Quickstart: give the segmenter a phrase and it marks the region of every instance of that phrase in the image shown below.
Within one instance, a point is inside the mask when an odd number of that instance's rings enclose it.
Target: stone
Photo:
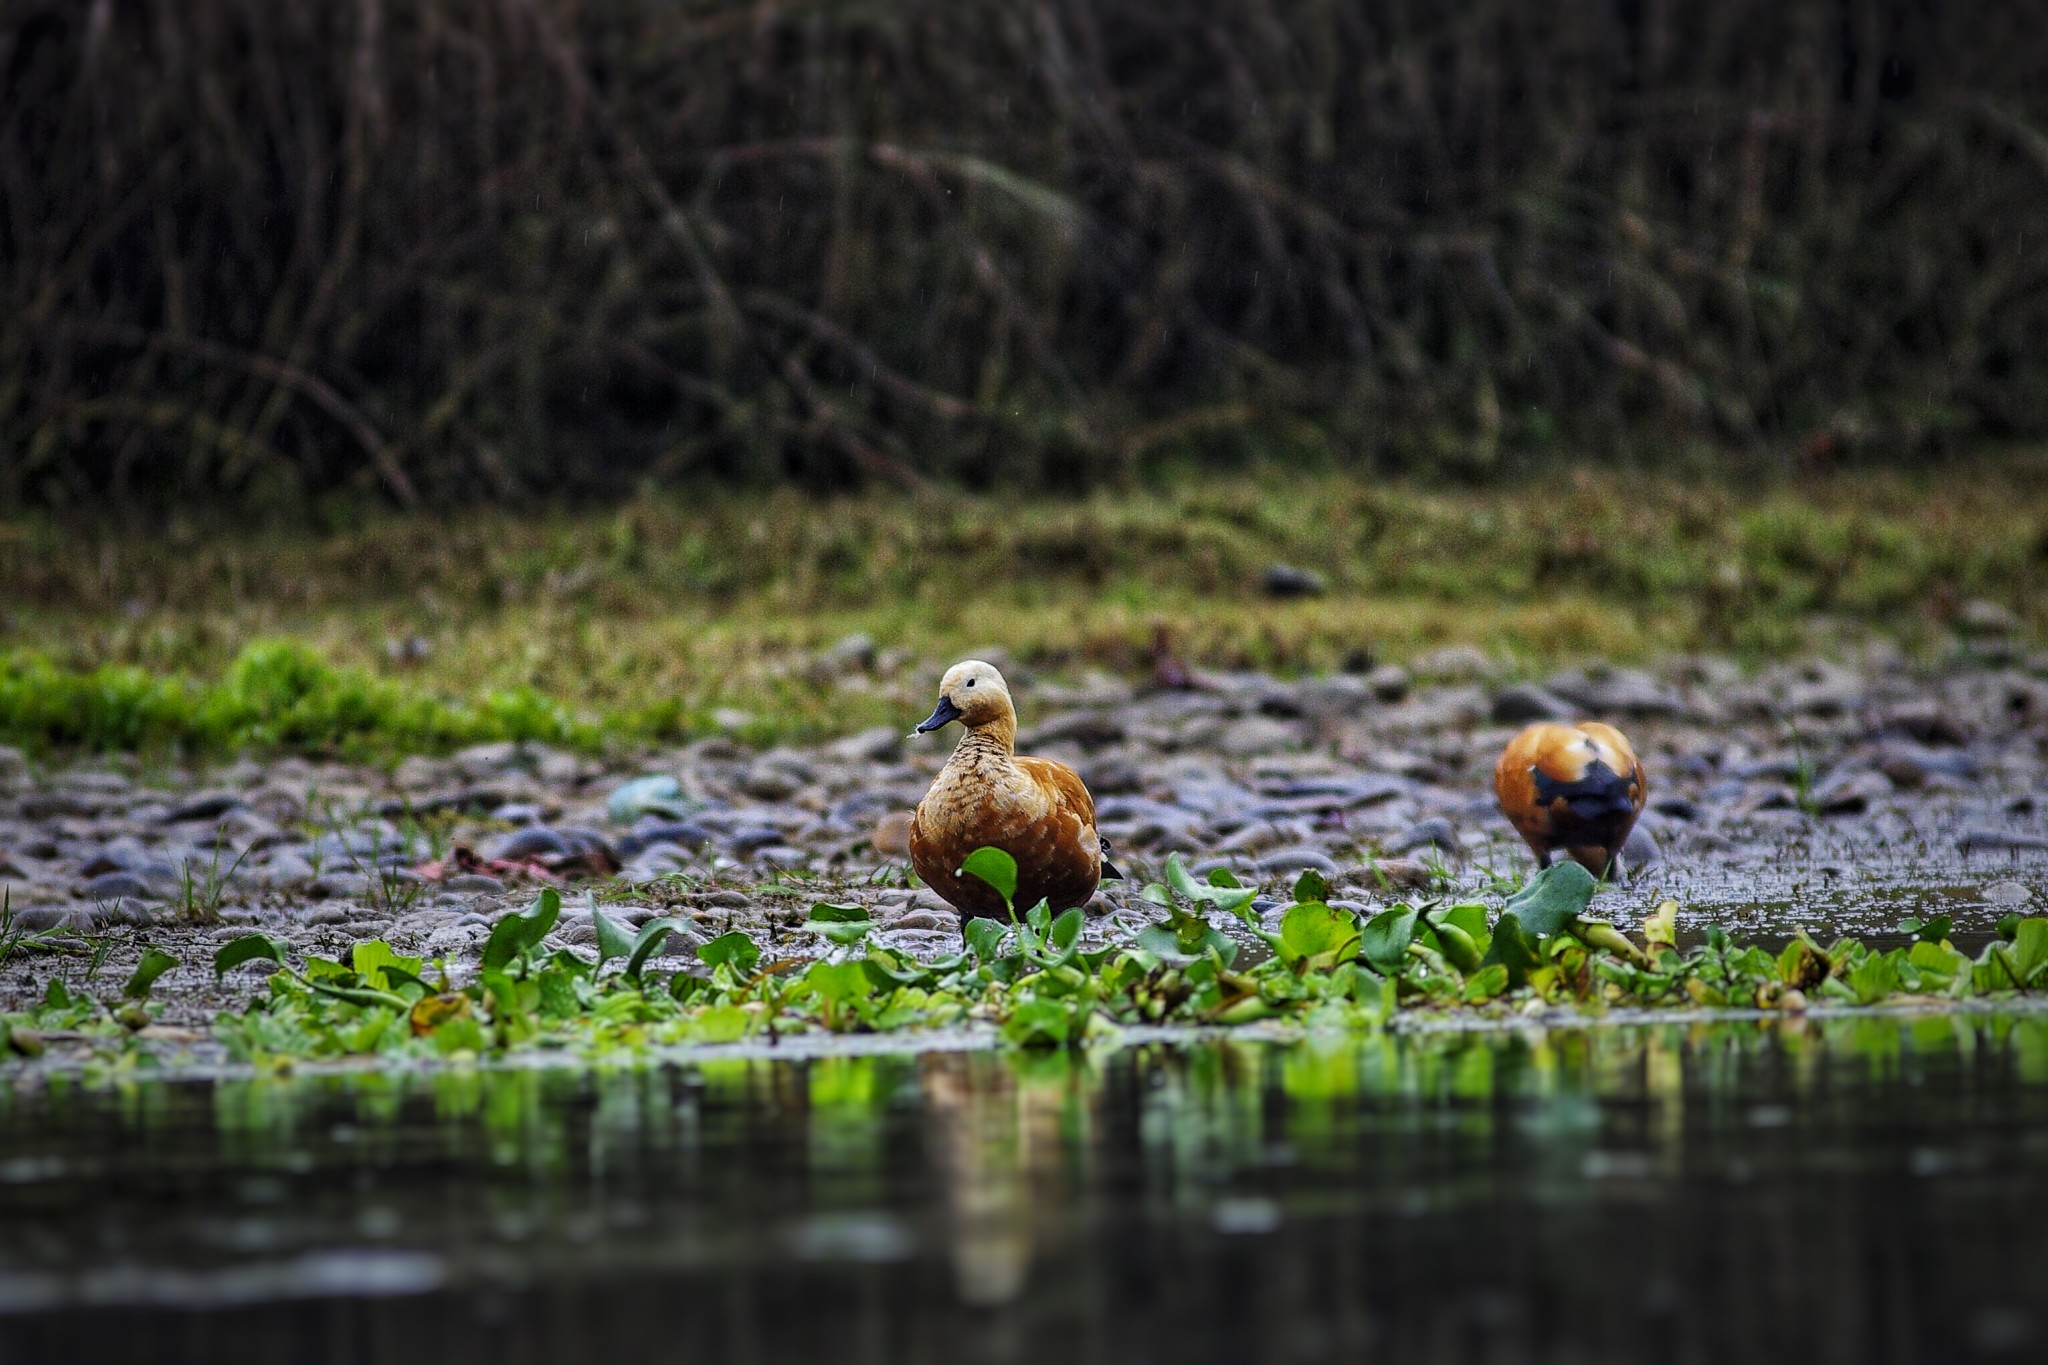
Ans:
[[[1631,874],[1643,871],[1664,862],[1664,854],[1654,834],[1639,823],[1633,830],[1620,851],[1620,858],[1626,869]]]
[[[814,662],[814,673],[829,680],[852,673],[866,673],[874,668],[878,653],[876,641],[868,634],[855,632],[846,636],[818,654]]]
[[[330,871],[318,877],[307,885],[307,894],[313,899],[339,898],[356,899],[368,897],[373,888],[372,880],[367,874],[353,871]]]
[[[896,811],[882,816],[875,824],[869,842],[876,854],[887,858],[908,857],[910,828],[912,819],[912,812]]]
[[[243,799],[236,793],[227,791],[214,791],[197,794],[173,805],[161,821],[167,824],[214,820],[244,805]]]
[[[1384,664],[1373,668],[1364,677],[1365,684],[1376,699],[1385,703],[1399,702],[1406,697],[1411,687],[1411,679],[1407,670],[1395,664]]]
[[[1987,828],[1975,827],[1963,831],[1957,838],[1957,846],[1963,853],[2038,851],[2048,850],[2048,837],[2039,836]]]
[[[1295,874],[1312,869],[1328,877],[1338,876],[1341,870],[1335,859],[1321,849],[1299,845],[1275,849],[1259,856],[1256,863],[1258,871],[1265,875]]]
[[[570,856],[576,851],[569,839],[553,828],[543,825],[531,825],[510,832],[489,846],[485,856],[493,860],[516,861],[547,856],[562,857]]]
[[[2017,634],[2022,626],[2016,614],[2001,604],[1984,599],[1974,599],[1964,604],[1956,618],[1956,629],[1964,636],[1975,639],[2003,639]]]
[[[1835,775],[1815,788],[1812,794],[1814,809],[1823,816],[1866,812],[1872,803],[1890,794],[1892,789],[1890,781],[1880,773],[1865,768]]]
[[[1531,684],[1513,684],[1499,691],[1493,699],[1489,713],[1492,723],[1518,725],[1545,721],[1564,722],[1575,718],[1576,711],[1572,704],[1544,688]]]
[[[1322,596],[1328,592],[1328,582],[1324,575],[1315,571],[1282,563],[1273,563],[1266,568],[1261,579],[1262,591],[1267,597],[1277,599],[1292,599]]]
[[[2009,879],[1991,883],[1984,887],[1982,894],[1987,904],[2007,908],[2014,908],[2027,905],[2033,900],[2034,894],[2025,884]]]
[[[897,762],[904,752],[905,730],[892,726],[875,726],[837,740],[826,746],[824,753],[830,759],[837,762],[871,764]]]
[[[74,888],[74,895],[83,900],[102,902],[133,900],[159,901],[170,899],[179,889],[177,878],[166,869],[141,869],[106,872],[89,879]]]
[[[1570,670],[1553,675],[1546,683],[1548,691],[1593,716],[1666,717],[1677,715],[1684,708],[1674,692],[1640,670],[1594,667],[1582,671]]]
[[[1449,821],[1440,817],[1419,821],[1383,845],[1383,852],[1396,855],[1430,847],[1447,852],[1455,851],[1458,847],[1455,829]]]
[[[1288,722],[1262,717],[1249,717],[1229,724],[1218,739],[1217,748],[1226,755],[1241,758],[1273,753],[1297,747],[1302,743],[1302,735],[1298,726]]]
[[[496,894],[504,892],[508,885],[499,878],[483,874],[471,873],[451,877],[441,884],[444,889],[451,892]]]
[[[751,766],[740,781],[741,790],[747,795],[763,801],[778,802],[794,795],[803,785],[802,780],[782,766],[763,762]]]

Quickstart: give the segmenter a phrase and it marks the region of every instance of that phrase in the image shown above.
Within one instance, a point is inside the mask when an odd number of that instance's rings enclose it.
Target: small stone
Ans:
[[[1889,795],[1892,789],[1890,781],[1879,773],[1864,768],[1832,778],[1815,789],[1812,795],[1814,807],[1819,814],[1832,815],[1862,813],[1875,801]]]
[[[307,885],[307,894],[314,899],[339,898],[363,898],[370,894],[372,887],[371,879],[367,874],[351,871],[327,872]]]
[[[781,766],[762,763],[749,768],[740,783],[741,790],[747,795],[763,801],[780,802],[794,795],[802,787],[802,781]]]
[[[1262,590],[1266,596],[1277,599],[1289,599],[1321,596],[1328,592],[1328,583],[1324,576],[1318,572],[1281,563],[1276,563],[1267,567],[1262,577]]]
[[[1498,724],[1523,724],[1546,721],[1570,721],[1576,713],[1571,704],[1553,693],[1533,684],[1513,684],[1501,690],[1492,701],[1490,715],[1492,722]]]
[[[2016,614],[2001,604],[1983,599],[1976,599],[1964,604],[1956,618],[1956,629],[1965,636],[1976,639],[2007,638],[2019,632],[2020,622]]]
[[[616,824],[631,824],[642,817],[651,814],[678,820],[703,806],[685,797],[678,778],[665,774],[654,774],[632,779],[615,788],[607,799],[607,815]]]
[[[959,917],[948,912],[923,908],[918,908],[909,911],[899,917],[889,926],[893,929],[923,929],[959,933]]]
[[[1633,830],[1620,851],[1620,859],[1630,874],[1639,872],[1663,862],[1664,856],[1661,848],[1651,831],[1639,824]]]
[[[1456,645],[1442,648],[1415,660],[1412,668],[1416,675],[1435,679],[1444,682],[1467,682],[1489,678],[1497,671],[1494,661],[1482,651],[1470,645]]]
[[[1217,743],[1217,748],[1225,754],[1234,757],[1249,757],[1274,753],[1298,747],[1303,740],[1299,726],[1288,722],[1261,717],[1249,717],[1234,722],[1225,728]]]
[[[502,893],[507,889],[506,883],[498,878],[483,874],[472,873],[455,876],[442,883],[443,889],[453,892],[468,893]]]
[[[216,819],[244,805],[240,795],[226,791],[215,791],[195,795],[173,806],[162,819],[162,823],[181,823]]]
[[[498,805],[490,811],[490,819],[514,825],[530,825],[542,823],[545,818],[543,807],[532,803],[515,802]]]
[[[893,763],[901,757],[906,734],[900,727],[875,726],[835,741],[825,748],[825,755],[835,761],[854,763]]]
[[[532,825],[510,832],[491,846],[486,856],[495,860],[514,861],[545,856],[568,856],[575,851],[569,840],[552,828],[542,825]]]
[[[1411,687],[1411,679],[1407,670],[1397,665],[1386,664],[1375,667],[1365,675],[1364,682],[1377,700],[1387,703],[1399,702],[1407,695]]]
[[[2012,880],[2002,880],[1988,884],[1983,891],[1983,899],[1989,904],[2006,907],[2026,906],[2033,898],[2033,892],[2025,884]]]
[[[1302,846],[1294,846],[1274,850],[1260,856],[1255,863],[1260,873],[1267,875],[1297,873],[1312,869],[1329,877],[1338,876],[1341,870],[1337,862],[1323,850]]]
[[[1434,847],[1440,850],[1453,851],[1458,847],[1455,831],[1449,820],[1439,817],[1422,820],[1396,836],[1384,845],[1384,851],[1391,854],[1403,854],[1427,847]]]
[[[75,888],[74,893],[78,898],[96,902],[111,902],[123,900],[166,900],[172,891],[164,875],[152,876],[142,871],[111,871],[91,878]]]
[[[873,670],[878,652],[876,641],[866,633],[854,633],[846,636],[818,655],[815,661],[815,671],[828,678],[857,672],[864,673]]]
[[[902,858],[908,855],[912,813],[898,811],[883,815],[876,823],[870,837],[870,844],[878,855],[889,858]]]

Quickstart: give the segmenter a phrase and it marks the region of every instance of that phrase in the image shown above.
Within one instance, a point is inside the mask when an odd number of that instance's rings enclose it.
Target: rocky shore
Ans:
[[[1149,913],[1136,892],[1174,851],[1198,871],[1223,865],[1277,896],[1305,868],[1320,870],[1338,898],[1365,906],[1443,886],[1480,894],[1531,863],[1491,804],[1490,767],[1514,728],[1533,719],[1598,715],[1626,728],[1652,775],[1652,802],[1639,827],[1633,884],[1604,893],[1598,909],[1625,922],[1667,894],[1682,902],[1682,926],[1768,934],[1886,931],[1902,913],[1953,913],[1959,935],[1987,932],[2002,913],[2048,905],[2048,682],[2034,661],[1992,654],[1928,670],[1879,645],[1853,662],[1782,665],[1752,675],[1721,659],[1685,659],[1653,671],[1595,668],[1505,683],[1487,657],[1454,649],[1402,669],[1304,679],[1198,674],[1167,690],[1100,676],[1059,685],[1015,679],[1025,723],[1019,749],[1073,762],[1096,795],[1101,826],[1133,880],[1103,887],[1092,932],[1110,935]],[[561,944],[592,941],[585,890],[628,923],[678,913],[699,928],[670,938],[670,956],[733,927],[755,932],[785,956],[822,949],[797,923],[814,900],[863,903],[881,926],[876,941],[924,955],[952,950],[960,934],[951,910],[907,875],[904,818],[945,756],[947,741],[904,738],[904,726],[863,732],[815,748],[754,751],[725,738],[613,761],[506,743],[380,769],[284,758],[187,771],[107,759],[43,766],[0,748],[0,878],[9,906],[0,1009],[41,991],[52,974],[112,991],[145,942],[181,958],[157,990],[173,1020],[195,1021],[262,985],[254,965],[215,982],[209,965],[215,946],[256,927],[329,957],[369,937],[461,967],[475,958],[493,918],[552,884],[567,892]]]

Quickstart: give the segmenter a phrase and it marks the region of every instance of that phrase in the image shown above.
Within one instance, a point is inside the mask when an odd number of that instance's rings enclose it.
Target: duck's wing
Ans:
[[[1092,829],[1095,823],[1095,812],[1092,797],[1078,773],[1066,764],[1050,759],[1022,757],[1014,760],[1016,766],[1031,778],[1051,798],[1055,810],[1064,810],[1078,816],[1085,825]]]

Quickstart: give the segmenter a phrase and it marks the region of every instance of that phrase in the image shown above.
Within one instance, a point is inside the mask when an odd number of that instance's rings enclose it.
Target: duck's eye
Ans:
[[[976,685],[976,680],[970,679],[965,683],[966,687],[971,688]]]

